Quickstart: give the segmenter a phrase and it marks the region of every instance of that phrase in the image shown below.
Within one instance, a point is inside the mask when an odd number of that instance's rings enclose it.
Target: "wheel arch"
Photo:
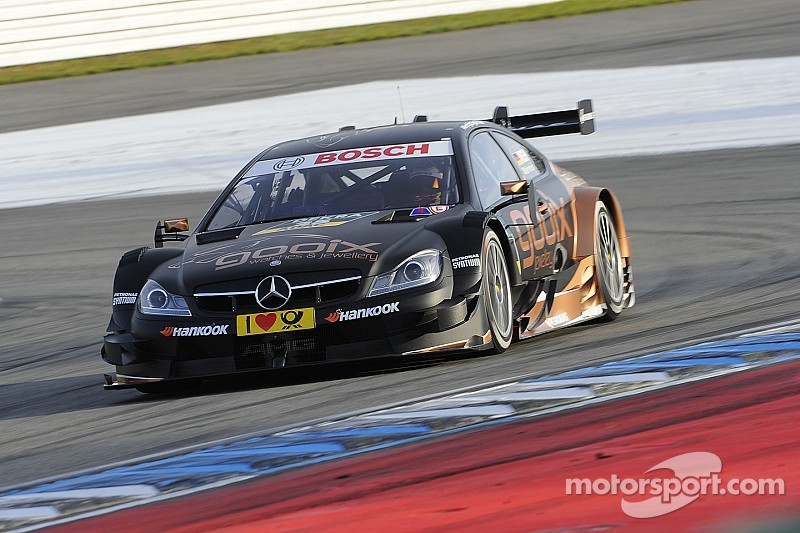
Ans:
[[[512,287],[521,285],[523,282],[519,268],[516,253],[509,240],[504,227],[499,219],[493,217],[488,220],[486,227],[493,231],[497,235],[501,245],[506,263],[510,283]]]
[[[607,207],[612,217],[620,244],[620,250],[623,257],[630,258],[630,247],[621,207],[618,200],[611,190],[605,188],[591,187],[578,187],[574,189],[575,199],[575,225],[577,229],[575,233],[575,243],[573,255],[573,259],[578,260],[594,254],[595,217],[595,205],[599,200]]]
[[[511,287],[523,284],[518,266],[517,267],[518,258],[502,222],[492,212],[478,211],[468,211],[460,218],[434,217],[425,227],[438,234],[444,241],[452,258],[462,255],[481,253],[484,234],[486,229],[490,229],[498,236],[505,258]]]

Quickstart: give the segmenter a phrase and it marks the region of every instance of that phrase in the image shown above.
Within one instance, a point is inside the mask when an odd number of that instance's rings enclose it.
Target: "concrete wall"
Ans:
[[[0,67],[238,39],[303,31],[358,25],[556,2],[560,0],[131,0],[0,0]]]

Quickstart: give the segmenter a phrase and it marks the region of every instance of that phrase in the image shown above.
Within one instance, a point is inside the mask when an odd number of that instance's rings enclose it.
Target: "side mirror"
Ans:
[[[188,232],[190,228],[189,223],[187,218],[182,218],[178,219],[170,219],[157,222],[154,235],[154,248],[162,248],[165,241],[183,241],[187,239],[189,235],[182,235],[181,232]]]
[[[501,182],[500,186],[501,196],[507,196],[521,194],[527,194],[528,190],[528,182],[525,180],[517,180],[519,181],[505,182]]]

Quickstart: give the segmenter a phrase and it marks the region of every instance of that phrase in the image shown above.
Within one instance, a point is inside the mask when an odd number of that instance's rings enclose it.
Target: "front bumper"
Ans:
[[[341,306],[341,311],[397,305],[398,311],[350,320],[331,322],[327,318],[340,309],[335,307],[315,309],[315,328],[257,335],[236,336],[236,317],[221,318],[197,317],[156,319],[134,315],[131,332],[112,333],[105,337],[102,351],[103,359],[117,367],[117,374],[106,377],[106,388],[128,388],[164,380],[196,379],[279,368],[358,360],[375,357],[395,356],[462,349],[480,349],[487,343],[485,319],[477,295],[449,298],[452,294],[451,281],[445,280],[434,288],[407,294],[391,294],[357,301]],[[166,327],[203,328],[207,331],[225,331],[226,334],[202,336],[165,336],[163,332]]]

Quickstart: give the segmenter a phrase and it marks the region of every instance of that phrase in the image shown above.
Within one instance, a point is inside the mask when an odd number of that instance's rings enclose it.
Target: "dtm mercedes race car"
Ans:
[[[418,115],[413,122],[360,129],[345,127],[336,133],[285,142],[262,151],[231,181],[190,235],[186,218],[158,222],[153,245],[124,253],[114,278],[112,316],[102,350],[103,359],[116,367],[116,373],[106,375],[106,388],[134,387],[145,392],[165,390],[205,378],[277,368],[390,356],[416,357],[437,352],[480,351],[499,354],[512,342],[589,320],[611,320],[634,303],[631,253],[620,206],[611,190],[589,186],[582,178],[550,161],[524,139],[566,133],[592,134],[595,124],[590,100],[583,100],[576,109],[512,117],[500,106],[491,119],[433,123]]]

